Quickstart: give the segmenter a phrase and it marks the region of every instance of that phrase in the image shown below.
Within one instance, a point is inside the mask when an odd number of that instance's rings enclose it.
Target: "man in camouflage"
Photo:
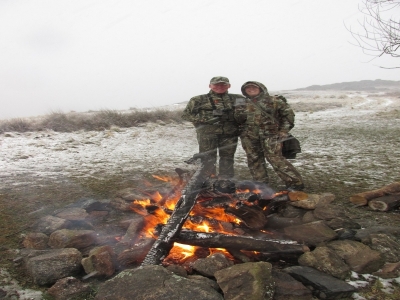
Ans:
[[[217,160],[217,151],[219,155],[219,178],[223,179],[232,178],[234,175],[234,156],[237,146],[239,132],[239,128],[234,118],[234,107],[235,99],[239,97],[243,99],[242,95],[229,94],[228,91],[230,84],[228,78],[220,76],[212,78],[209,85],[210,90],[208,94],[200,95],[191,98],[183,112],[182,118],[193,123],[196,130],[200,153],[206,153],[207,162],[215,165]],[[216,170],[213,174],[216,175]]]
[[[254,180],[266,183],[268,184],[269,180],[265,160],[267,160],[277,174],[285,183],[289,190],[301,190],[305,188],[301,176],[291,163],[286,160],[282,155],[282,141],[287,137],[289,132],[294,126],[294,119],[295,115],[293,111],[287,103],[277,97],[269,95],[266,87],[261,83],[254,81],[248,81],[241,88],[242,92],[246,99],[243,105],[236,106],[235,115],[236,120],[242,124],[242,130],[240,135],[242,146],[247,155],[248,165],[251,174]]]

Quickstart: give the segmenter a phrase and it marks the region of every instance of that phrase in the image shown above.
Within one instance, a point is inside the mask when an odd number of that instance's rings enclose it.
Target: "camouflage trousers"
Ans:
[[[282,156],[282,144],[276,135],[261,136],[258,138],[251,137],[242,133],[241,138],[242,147],[245,151],[247,156],[248,166],[253,179],[253,180],[268,183],[269,180],[267,172],[266,161],[267,160],[277,174],[285,183],[287,187],[291,186],[300,185],[303,183],[301,176],[294,166]]]
[[[217,159],[217,153],[219,156],[219,177],[226,179],[234,177],[234,156],[236,151],[238,140],[237,136],[217,134],[205,134],[197,131],[197,138],[199,146],[199,153],[207,153],[207,161],[212,164],[216,165]],[[216,174],[216,169],[214,166],[214,174]]]

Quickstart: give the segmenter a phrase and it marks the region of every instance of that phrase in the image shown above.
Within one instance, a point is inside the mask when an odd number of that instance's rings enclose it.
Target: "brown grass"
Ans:
[[[124,128],[133,127],[143,123],[152,122],[157,122],[161,121],[166,123],[177,122],[182,122],[181,117],[182,112],[177,110],[172,110],[159,109],[154,111],[136,110],[124,113],[113,110],[104,110],[85,114],[83,113],[70,113],[54,112],[40,119],[36,120],[21,119],[21,118],[0,121],[0,133],[11,132],[24,132],[35,131],[52,130],[58,132],[72,132],[81,130],[90,131],[100,131],[109,129],[114,126]]]

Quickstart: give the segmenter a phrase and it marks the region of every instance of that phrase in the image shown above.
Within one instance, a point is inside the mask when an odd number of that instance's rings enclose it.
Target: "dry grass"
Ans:
[[[137,126],[144,123],[151,122],[163,122],[167,123],[176,122],[182,122],[180,117],[182,112],[178,110],[171,110],[160,109],[152,111],[136,110],[124,113],[113,110],[104,110],[87,114],[79,113],[70,113],[54,112],[45,116],[41,120],[15,119],[0,121],[0,133],[11,132],[24,132],[50,130],[58,132],[72,132],[81,130],[90,131],[99,131],[109,129],[112,127],[118,127],[125,128]]]

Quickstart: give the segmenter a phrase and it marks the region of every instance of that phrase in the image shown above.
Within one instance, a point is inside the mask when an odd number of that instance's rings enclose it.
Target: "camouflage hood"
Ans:
[[[250,98],[245,92],[244,87],[248,84],[252,84],[257,85],[260,89],[261,91],[259,95],[254,98],[262,98],[264,96],[269,96],[268,90],[267,89],[262,83],[255,81],[248,81],[244,83],[241,88],[242,94],[247,97]]]

